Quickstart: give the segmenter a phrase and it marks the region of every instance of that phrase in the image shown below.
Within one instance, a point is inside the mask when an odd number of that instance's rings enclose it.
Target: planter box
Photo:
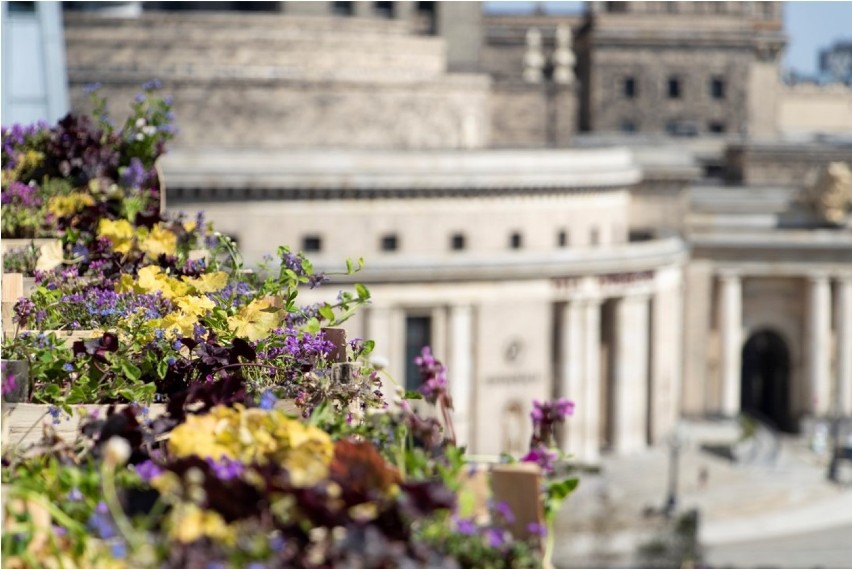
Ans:
[[[14,445],[28,446],[42,440],[44,425],[52,427],[57,435],[70,442],[77,436],[82,417],[78,410],[85,410],[86,415],[90,415],[96,411],[104,418],[110,405],[85,404],[72,406],[74,413],[71,417],[62,413],[58,418],[58,423],[54,424],[54,418],[50,415],[49,411],[52,406],[44,404],[20,403],[11,403],[3,405],[2,418],[2,444],[4,449]],[[149,408],[148,417],[152,419],[162,415],[165,411],[165,404],[151,404]],[[116,405],[117,409],[127,405]]]

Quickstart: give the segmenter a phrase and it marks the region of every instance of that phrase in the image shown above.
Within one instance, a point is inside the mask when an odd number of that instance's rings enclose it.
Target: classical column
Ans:
[[[562,343],[560,347],[561,357],[561,366],[560,375],[562,383],[559,390],[559,395],[575,402],[575,415],[567,420],[563,430],[562,445],[562,450],[569,455],[582,458],[584,447],[585,426],[584,421],[587,411],[583,399],[584,387],[584,353],[583,349],[584,333],[584,307],[581,301],[573,300],[563,305],[561,323],[562,327],[561,334]]]
[[[454,404],[453,420],[458,446],[468,445],[472,443],[472,407],[474,384],[473,349],[473,308],[468,305],[458,305],[450,307],[450,361],[448,367],[448,378],[450,393]]]
[[[375,363],[385,366],[380,375],[382,382],[382,393],[390,400],[395,398],[395,385],[390,377],[404,384],[404,377],[397,374],[398,365],[394,363],[395,350],[393,317],[395,310],[387,307],[371,306],[367,311],[367,332],[366,336],[375,342],[375,346],[371,356]]]
[[[676,284],[655,291],[652,304],[651,373],[651,408],[649,413],[651,440],[654,444],[662,442],[670,435],[676,424],[679,412],[679,400],[681,376],[683,332],[681,327],[682,291],[680,284]]]
[[[600,310],[601,304],[599,300],[589,300],[583,309],[584,339],[583,345],[585,370],[583,375],[584,383],[584,399],[577,404],[584,413],[575,418],[583,420],[584,432],[584,445],[582,455],[583,460],[587,462],[595,462],[599,459],[600,441],[600,430],[599,426],[600,418],[601,379],[600,360],[600,327],[601,315]]]
[[[742,295],[741,280],[738,274],[724,273],[720,275],[720,314],[722,353],[722,412],[728,416],[735,416],[740,412],[742,340]]]
[[[647,436],[648,362],[649,297],[645,295],[625,296],[617,302],[615,313],[615,358],[613,379],[614,396],[614,435],[613,448],[618,453],[637,451],[645,448]]]
[[[852,415],[852,276],[844,276],[837,280],[837,328],[836,332],[837,360],[837,399],[839,403],[841,413],[847,416]]]
[[[831,295],[829,279],[826,275],[810,275],[808,290],[808,338],[806,343],[808,358],[808,373],[810,384],[811,411],[817,415],[824,415],[832,410],[831,399],[830,360],[830,333]]]

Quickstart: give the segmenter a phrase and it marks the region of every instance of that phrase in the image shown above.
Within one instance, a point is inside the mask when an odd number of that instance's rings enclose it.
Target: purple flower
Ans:
[[[468,536],[477,534],[477,527],[472,519],[464,518],[459,518],[455,520],[456,522],[456,530],[459,534]]]
[[[0,202],[5,205],[19,205],[28,208],[34,208],[40,206],[42,201],[37,194],[37,187],[26,184],[19,181],[14,181],[2,193],[2,198],[0,198]]]
[[[239,477],[242,473],[244,469],[242,463],[238,460],[232,460],[222,455],[218,461],[208,458],[207,462],[210,466],[215,476],[221,480],[226,481]]]
[[[140,159],[136,157],[132,157],[129,165],[123,169],[121,176],[121,181],[122,185],[128,188],[138,189],[141,188],[146,179],[147,173]]]
[[[538,464],[544,472],[549,473],[553,472],[555,462],[558,456],[557,452],[549,450],[549,449],[542,445],[538,445],[530,450],[525,456],[521,458],[521,462],[529,462]]]
[[[69,501],[75,502],[83,500],[83,493],[76,487],[69,491],[66,497]]]
[[[142,480],[146,482],[149,482],[163,473],[163,469],[150,460],[147,460],[135,466],[135,470]]]
[[[446,368],[437,360],[433,357],[430,346],[423,346],[420,356],[415,357],[414,362],[419,368],[422,382],[419,392],[423,395],[426,400],[433,404],[440,398],[447,397],[447,390],[448,386],[446,376]]]
[[[536,522],[532,522],[527,525],[527,529],[530,534],[542,537],[546,537],[547,533],[547,526]]]
[[[504,502],[494,502],[492,505],[495,512],[497,514],[501,517],[506,524],[511,524],[515,522],[515,517],[509,506]]]
[[[488,545],[493,548],[497,548],[501,547],[506,543],[505,536],[503,531],[495,528],[488,530],[487,535]]]
[[[117,559],[124,559],[127,555],[127,549],[126,544],[122,541],[115,541],[110,547],[110,551],[113,557]]]
[[[87,84],[83,87],[84,92],[87,94],[91,94],[97,91],[101,88],[101,84],[98,82],[95,82]]]
[[[35,304],[29,297],[24,297],[17,300],[13,308],[14,314],[13,320],[20,325],[26,325],[35,309]]]
[[[162,88],[162,82],[158,79],[155,78],[144,83],[142,87],[143,91],[151,91],[158,90]]]
[[[94,513],[90,517],[87,522],[87,527],[99,537],[102,539],[111,539],[117,535],[111,519],[109,515],[105,502],[99,502]]]
[[[575,405],[574,402],[564,398],[554,401],[545,401],[547,402],[534,401],[532,410],[530,414],[533,425],[533,434],[530,444],[531,448],[541,444],[549,444],[553,439],[555,426],[564,422],[565,418],[573,414]]]
[[[2,395],[5,396],[16,391],[17,387],[17,381],[15,375],[11,373],[5,373],[2,380]]]

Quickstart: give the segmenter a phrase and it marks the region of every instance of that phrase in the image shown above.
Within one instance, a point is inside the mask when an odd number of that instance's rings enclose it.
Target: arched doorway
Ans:
[[[751,335],[743,348],[741,382],[741,406],[743,412],[749,413],[783,431],[792,432],[796,431],[796,425],[792,418],[790,408],[790,355],[786,344],[781,336],[770,330],[760,330]]]

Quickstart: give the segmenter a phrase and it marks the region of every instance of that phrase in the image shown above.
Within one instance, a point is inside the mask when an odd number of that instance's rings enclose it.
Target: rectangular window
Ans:
[[[712,98],[718,100],[725,99],[725,82],[723,78],[719,77],[713,77],[710,82],[710,93]]]
[[[398,238],[396,234],[387,234],[382,237],[381,242],[381,251],[396,251],[398,248]]]
[[[623,84],[623,91],[625,98],[632,99],[637,98],[637,86],[636,81],[634,77],[625,77]]]
[[[335,15],[346,16],[353,16],[353,3],[350,1],[334,1],[332,4],[332,11]]]
[[[510,248],[515,249],[520,249],[522,246],[522,236],[519,232],[515,232],[510,235]]]
[[[621,132],[632,133],[637,132],[637,127],[635,122],[629,119],[626,119],[620,122],[620,128]]]
[[[717,134],[721,134],[726,132],[726,126],[724,122],[718,121],[712,121],[708,124],[708,128],[711,133]]]
[[[418,366],[414,363],[414,359],[419,356],[423,347],[431,345],[432,340],[431,335],[431,318],[427,316],[407,316],[405,324],[405,354],[406,360],[405,389],[412,391],[418,389],[421,384],[421,379]]]
[[[390,1],[379,1],[374,3],[374,11],[377,16],[386,18],[391,19],[394,17],[394,2]]]
[[[316,235],[308,235],[303,237],[302,244],[302,252],[317,252],[321,251],[322,247],[322,240],[320,236]]]
[[[466,246],[464,234],[456,233],[451,236],[451,249],[457,251],[464,250]]]
[[[558,234],[558,246],[563,248],[569,246],[569,236],[567,230],[561,230]]]
[[[669,98],[676,99],[681,98],[681,80],[677,77],[670,77],[668,80],[668,86],[667,90]]]

